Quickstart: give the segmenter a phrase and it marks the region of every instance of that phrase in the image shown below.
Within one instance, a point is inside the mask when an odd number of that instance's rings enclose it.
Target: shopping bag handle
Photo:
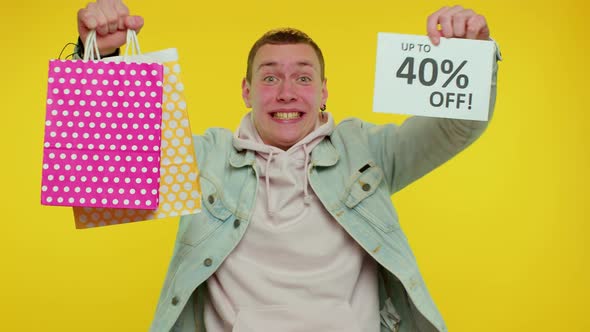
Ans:
[[[86,51],[83,60],[101,60],[97,42],[96,34],[96,30],[91,30],[87,36],[85,45]],[[130,56],[137,55],[142,55],[138,40],[135,30],[129,29],[127,31],[126,45],[124,53],[124,59]]]
[[[135,30],[129,29],[127,31],[126,46],[124,54],[124,57],[135,55],[140,55],[142,54],[140,48],[138,39]],[[130,55],[130,51],[131,49],[131,53]]]
[[[90,30],[87,36],[85,46],[86,51],[85,49],[83,60],[94,60],[95,58],[100,60],[100,55],[97,42],[96,39],[96,31],[94,30]]]

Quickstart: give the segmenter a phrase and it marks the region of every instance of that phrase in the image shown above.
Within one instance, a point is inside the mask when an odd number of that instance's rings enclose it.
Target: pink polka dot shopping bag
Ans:
[[[132,209],[157,209],[159,202],[161,133],[163,85],[163,64],[156,62],[137,62],[121,61],[109,62],[93,60],[98,54],[95,33],[91,33],[86,44],[85,60],[50,60],[49,67],[42,173],[41,204],[48,205]],[[139,51],[134,32],[129,32],[128,43],[134,40]]]
[[[199,212],[201,198],[198,177],[198,170],[192,142],[192,138],[186,102],[184,95],[184,87],[181,77],[181,70],[176,49],[168,49],[160,51],[141,54],[145,57],[155,59],[164,64],[164,71],[161,134],[162,133],[160,155],[161,160],[160,169],[159,205],[156,210],[144,209],[101,208],[91,207],[73,207],[76,228],[87,228],[149,220],[180,216]],[[116,61],[118,58],[109,58],[109,61]]]

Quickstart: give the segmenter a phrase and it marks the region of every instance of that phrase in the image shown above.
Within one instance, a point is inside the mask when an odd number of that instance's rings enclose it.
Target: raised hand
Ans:
[[[429,16],[427,20],[427,33],[434,45],[438,45],[441,37],[474,39],[485,40],[489,40],[490,32],[485,17],[477,13],[470,9],[466,9],[458,5],[451,7],[443,7]]]
[[[77,15],[78,25],[78,31],[83,44],[90,30],[96,30],[98,47],[101,54],[108,54],[112,53],[126,42],[126,33],[127,29],[131,29],[137,32],[143,27],[144,22],[142,16],[131,16],[127,7],[121,0],[98,0],[89,4],[84,8],[79,10]]]

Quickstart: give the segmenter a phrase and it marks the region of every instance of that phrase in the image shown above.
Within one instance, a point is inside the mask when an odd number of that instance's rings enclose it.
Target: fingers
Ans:
[[[135,30],[138,34],[144,24],[144,19],[140,16],[127,16],[124,21],[124,22],[126,29],[128,29]]]
[[[97,17],[98,25],[96,30],[98,35],[105,35],[116,32],[118,29],[119,17],[116,4],[120,1],[110,0],[97,0],[96,5],[97,8],[96,13]]]
[[[443,7],[437,11],[429,16],[427,20],[427,33],[431,40],[431,41],[434,45],[438,45],[440,40],[441,34],[442,33],[438,30],[439,18],[441,14],[449,9],[449,7]]]
[[[96,2],[89,3],[86,7],[78,11],[78,30],[81,39],[84,43],[90,30],[96,30],[97,34],[97,42],[100,54],[110,54],[125,43],[126,39],[126,29],[132,29],[139,31],[143,25],[143,19],[138,16],[130,16],[127,6],[120,0],[96,0]]]
[[[468,19],[466,28],[467,32],[465,38],[470,39],[489,40],[489,29],[485,17],[481,15],[473,15]]]
[[[454,37],[453,20],[455,15],[463,11],[463,7],[459,6],[454,6],[447,10],[442,13],[439,17],[439,22],[441,26],[442,31],[442,35],[447,38]]]
[[[127,29],[126,23],[126,19],[129,15],[129,9],[119,0],[98,0],[89,4],[78,12],[79,31],[81,35],[90,30],[95,30],[99,36],[104,36],[115,33],[118,31]]]
[[[125,22],[126,17],[129,16],[129,11],[126,5],[125,5],[121,2],[117,2],[115,6],[115,9],[117,13],[118,19],[118,24],[117,28],[118,30],[122,30],[126,29]]]
[[[89,30],[96,29],[97,23],[94,11],[90,7],[94,4],[89,4],[86,8],[80,9],[77,16],[78,20],[78,26],[79,32],[81,37],[85,37],[82,35],[86,35]]]
[[[475,14],[472,10],[468,9],[456,13],[452,20],[453,30],[453,37],[464,37],[466,32],[466,24],[467,20]]]
[[[460,6],[455,6],[451,7],[444,7],[429,16],[427,20],[427,33],[431,41],[434,45],[438,45],[441,37],[452,38],[450,37],[476,39],[488,39],[489,32],[485,18],[470,9],[466,9]],[[438,27],[440,24],[440,30]]]

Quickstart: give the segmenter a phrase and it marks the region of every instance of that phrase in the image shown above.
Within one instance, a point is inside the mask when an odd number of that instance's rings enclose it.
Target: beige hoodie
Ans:
[[[239,150],[246,149],[256,151],[256,165],[259,181],[256,203],[251,222],[242,240],[212,277],[208,279],[209,298],[205,306],[205,325],[208,332],[263,332],[267,331],[298,332],[308,331],[379,332],[378,288],[376,264],[328,213],[311,189],[308,179],[310,151],[334,129],[334,121],[329,113],[323,113],[323,125],[319,120],[314,131],[286,151],[263,143],[252,122],[249,114],[244,117],[240,126],[234,137],[234,147]]]

